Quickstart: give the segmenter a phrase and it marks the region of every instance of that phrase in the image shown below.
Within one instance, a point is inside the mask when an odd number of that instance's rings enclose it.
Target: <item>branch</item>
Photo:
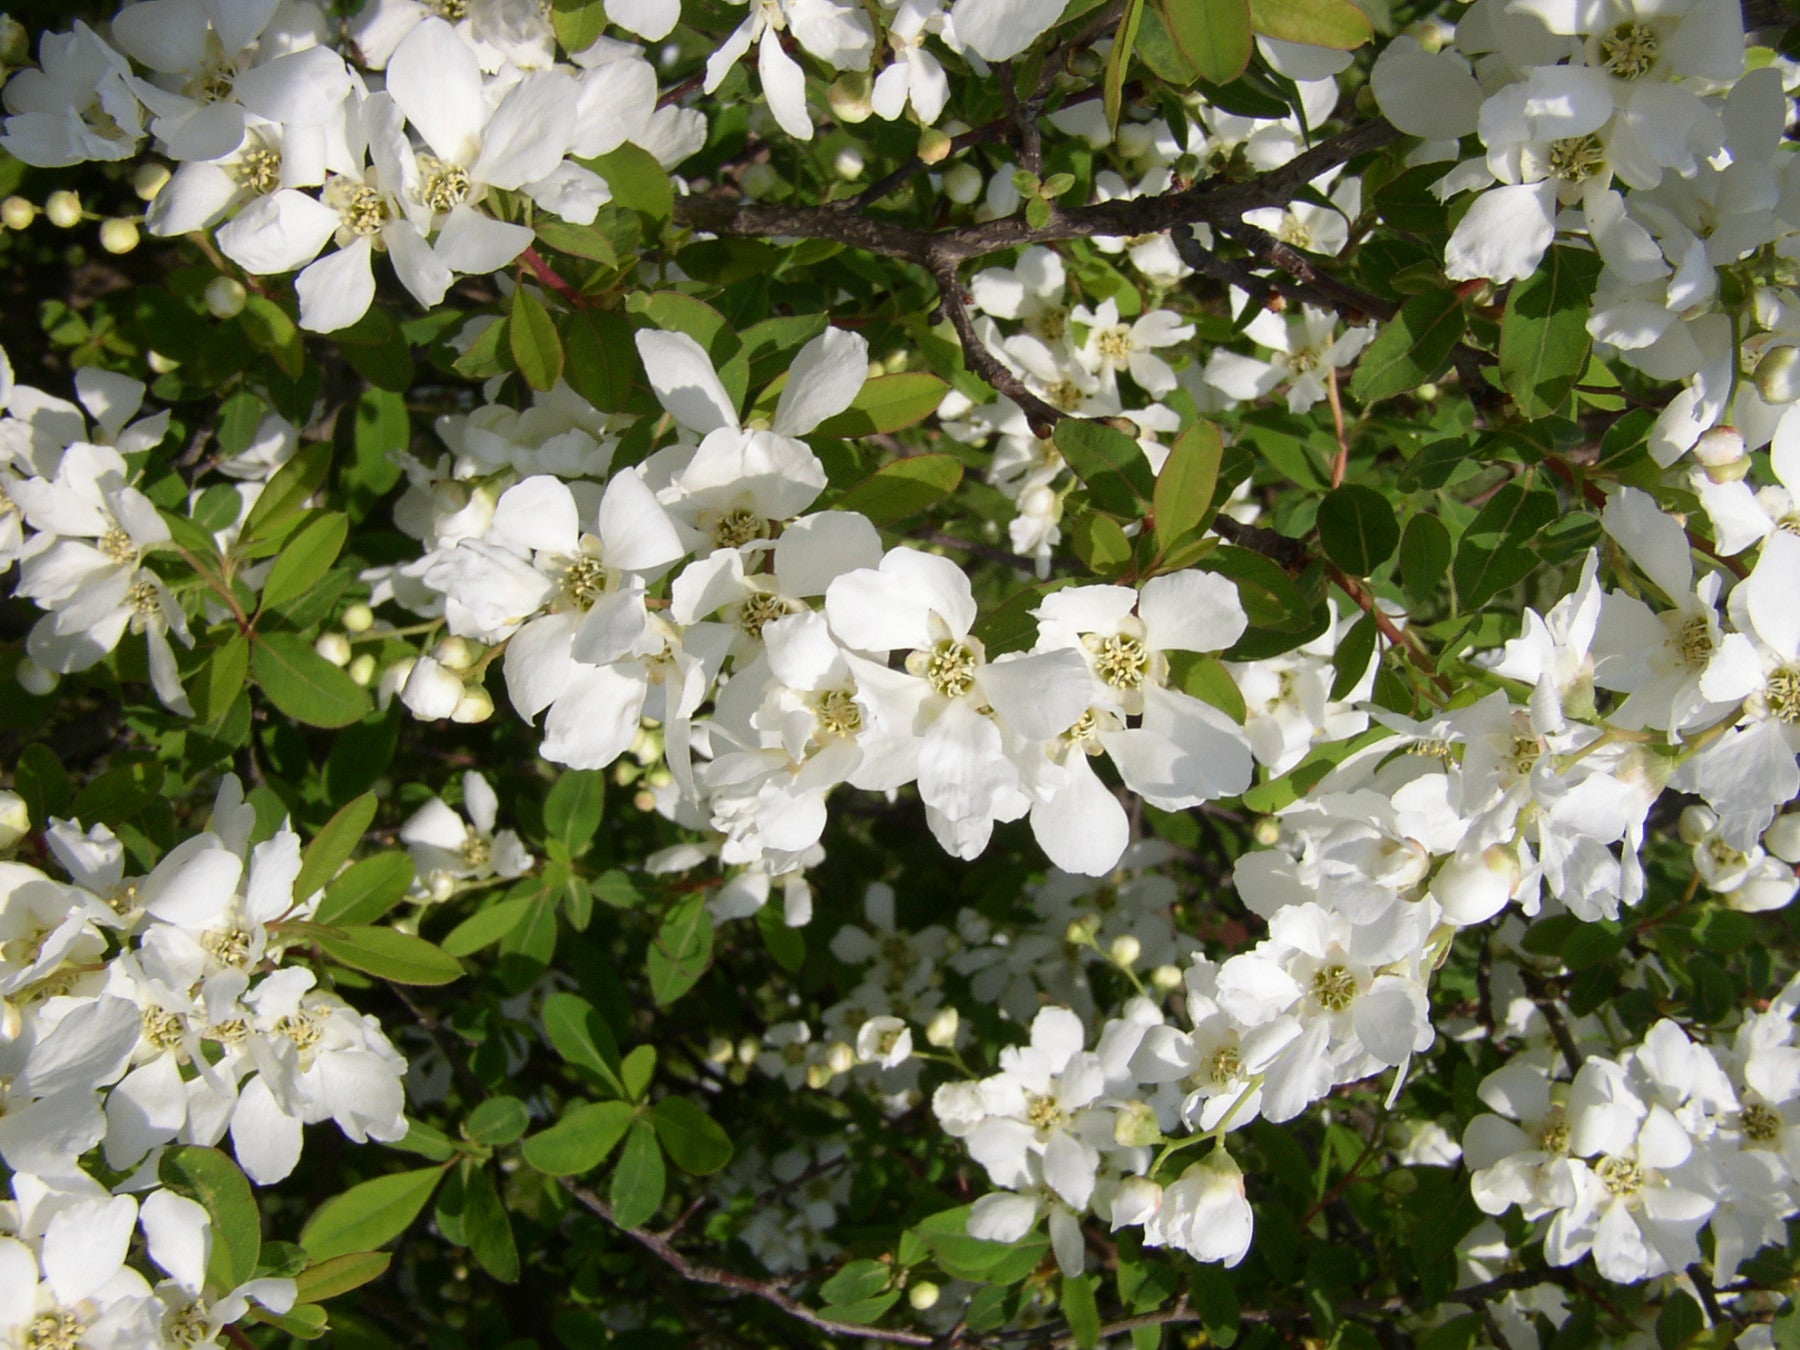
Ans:
[[[1010,399],[1023,411],[1034,435],[1048,439],[1057,421],[1068,414],[1038,397],[1002,362],[988,349],[976,329],[953,264],[934,272],[944,311],[956,332],[963,351],[965,364],[998,392]]]
[[[901,1345],[932,1346],[936,1339],[928,1334],[903,1330],[878,1328],[835,1321],[825,1317],[783,1291],[777,1284],[715,1267],[696,1264],[676,1249],[666,1235],[639,1229],[627,1229],[618,1224],[606,1202],[597,1195],[566,1178],[562,1186],[582,1206],[662,1261],[684,1280],[756,1297],[824,1334],[846,1338],[846,1342],[872,1340]]]

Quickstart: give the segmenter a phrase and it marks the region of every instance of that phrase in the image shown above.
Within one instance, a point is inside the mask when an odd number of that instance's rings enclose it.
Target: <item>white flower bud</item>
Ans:
[[[1124,934],[1112,940],[1108,953],[1111,960],[1122,968],[1128,968],[1135,964],[1141,955],[1142,950],[1140,941],[1134,935]]]
[[[722,1066],[731,1063],[735,1056],[734,1046],[726,1037],[715,1036],[709,1043],[705,1053],[706,1062]]]
[[[1184,979],[1178,967],[1172,964],[1163,964],[1151,971],[1149,978],[1151,986],[1160,993],[1171,993],[1181,988]]]
[[[13,230],[24,230],[34,222],[38,213],[36,205],[27,199],[13,194],[0,203],[0,223]]]
[[[83,209],[79,198],[73,191],[59,190],[51,194],[46,201],[43,213],[53,226],[66,229],[79,224],[83,217]]]
[[[21,659],[15,669],[15,680],[29,694],[40,697],[49,695],[60,683],[61,676],[27,657]]]
[[[1086,946],[1094,944],[1099,924],[1098,917],[1089,915],[1071,920],[1065,931],[1065,942],[1074,946]]]
[[[133,190],[140,200],[147,202],[154,201],[171,179],[172,175],[167,166],[159,163],[150,163],[139,166],[133,176]]]
[[[455,891],[456,878],[446,871],[440,869],[430,873],[426,880],[427,889],[432,901],[441,903],[450,899]]]
[[[1793,899],[1800,885],[1792,868],[1771,859],[1764,859],[1737,888],[1725,896],[1725,902],[1732,909],[1746,913],[1762,913],[1786,907]]]
[[[918,158],[929,166],[942,162],[950,153],[953,147],[951,135],[937,128],[927,127],[922,129],[918,149]]]
[[[1264,847],[1272,847],[1279,843],[1281,835],[1281,824],[1278,818],[1265,816],[1258,819],[1253,826],[1253,837],[1256,843]]]
[[[102,222],[99,232],[99,241],[104,251],[116,255],[131,253],[140,243],[139,229],[135,223],[126,218],[111,218]]]
[[[907,1295],[910,1307],[916,1311],[923,1312],[933,1308],[939,1301],[941,1294],[940,1286],[930,1281],[925,1280],[914,1283],[909,1287]]]
[[[491,718],[496,710],[490,694],[480,686],[467,687],[451,714],[451,720],[461,724],[478,724]]]
[[[808,1087],[814,1090],[821,1090],[828,1086],[834,1076],[827,1065],[815,1062],[806,1067],[805,1080]]]
[[[162,375],[171,373],[179,368],[181,363],[177,360],[155,350],[151,350],[146,355],[146,362],[152,372],[158,375]]]
[[[834,1075],[846,1074],[852,1070],[856,1063],[856,1052],[847,1042],[837,1041],[829,1047],[826,1054],[825,1063]]]
[[[446,668],[458,672],[467,670],[472,667],[476,659],[476,654],[469,642],[458,636],[450,636],[439,641],[435,647],[432,654],[435,660]]]
[[[1734,464],[1745,457],[1745,438],[1736,428],[1728,426],[1717,426],[1701,434],[1692,449],[1697,462],[1709,469],[1723,468]]]
[[[248,292],[244,285],[232,277],[218,276],[204,290],[204,302],[210,314],[219,319],[230,319],[241,313],[247,304]]]
[[[0,850],[9,849],[30,831],[29,811],[23,798],[16,793],[8,790],[0,790]]]
[[[960,1023],[959,1013],[952,1006],[938,1010],[928,1023],[925,1032],[925,1038],[928,1044],[938,1048],[952,1047],[956,1039]]]
[[[1697,844],[1715,829],[1718,819],[1710,809],[1696,804],[1685,807],[1679,819],[1678,830],[1681,841],[1690,847]]]
[[[1122,1180],[1111,1202],[1111,1230],[1116,1232],[1120,1227],[1141,1225],[1155,1215],[1162,1202],[1163,1188],[1146,1176],[1130,1176]]]
[[[1164,1138],[1154,1110],[1146,1101],[1134,1100],[1127,1103],[1114,1114],[1113,1136],[1116,1143],[1123,1147],[1148,1147],[1158,1143]]]
[[[358,635],[366,632],[373,627],[376,618],[369,604],[358,602],[348,607],[340,618],[340,622],[348,633]]]
[[[1769,853],[1790,864],[1800,864],[1800,812],[1791,812],[1778,817],[1763,836],[1763,844]]]
[[[945,195],[952,201],[960,205],[968,205],[979,199],[985,186],[985,178],[976,166],[966,161],[960,161],[945,171],[942,182]]]
[[[868,74],[860,72],[849,72],[842,75],[827,89],[827,100],[834,114],[844,124],[857,124],[867,120],[873,114],[872,95],[872,82]]]
[[[859,149],[854,146],[847,146],[836,153],[833,160],[833,172],[844,181],[854,181],[861,177],[866,166],[864,157]]]
[[[325,632],[314,642],[314,650],[321,658],[340,668],[349,665],[353,655],[347,636],[340,632]]]
[[[1800,401],[1800,348],[1784,346],[1769,350],[1758,363],[1753,377],[1760,396],[1768,403],[1778,405]]]
[[[1448,861],[1433,880],[1431,891],[1450,921],[1460,926],[1483,922],[1504,908],[1522,879],[1522,868],[1516,855],[1506,846],[1494,844],[1475,857],[1455,857]]]
[[[464,687],[460,677],[429,657],[419,659],[414,665],[400,694],[403,704],[420,720],[436,720],[448,718],[455,712],[464,695]]]
[[[745,1037],[739,1043],[737,1053],[739,1061],[746,1066],[754,1064],[760,1055],[760,1044],[754,1037]]]
[[[1043,519],[1054,516],[1057,510],[1058,500],[1056,492],[1046,485],[1039,484],[1029,488],[1020,494],[1018,501],[1019,515]]]

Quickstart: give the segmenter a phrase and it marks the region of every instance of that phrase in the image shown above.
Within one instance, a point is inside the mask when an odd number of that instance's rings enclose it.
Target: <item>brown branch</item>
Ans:
[[[944,311],[956,332],[963,351],[965,364],[998,392],[1010,399],[1023,411],[1034,435],[1048,439],[1057,422],[1067,414],[1044,401],[988,349],[976,329],[953,264],[947,264],[935,272]]]
[[[937,1338],[925,1333],[857,1325],[828,1319],[785,1292],[776,1283],[694,1262],[676,1249],[665,1234],[639,1229],[627,1229],[617,1223],[608,1204],[597,1195],[569,1179],[563,1179],[564,1188],[582,1206],[649,1252],[687,1281],[728,1290],[734,1294],[755,1297],[824,1334],[846,1338],[846,1342],[872,1340],[901,1345],[932,1346]]]

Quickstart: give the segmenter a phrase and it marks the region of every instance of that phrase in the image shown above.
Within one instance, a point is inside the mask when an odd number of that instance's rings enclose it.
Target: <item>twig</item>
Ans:
[[[948,264],[935,273],[944,310],[958,336],[967,366],[997,391],[1009,398],[1023,411],[1034,435],[1046,439],[1052,434],[1055,424],[1067,414],[1049,404],[1035,394],[987,348],[976,329],[953,265]]]
[[[559,275],[537,251],[534,247],[528,247],[519,255],[519,259],[540,282],[572,304],[579,305],[585,303],[582,295],[573,285]]]
[[[1332,465],[1330,485],[1334,489],[1342,485],[1346,473],[1349,454],[1349,445],[1344,414],[1340,394],[1336,366],[1327,364],[1327,396],[1333,420],[1338,449]]]

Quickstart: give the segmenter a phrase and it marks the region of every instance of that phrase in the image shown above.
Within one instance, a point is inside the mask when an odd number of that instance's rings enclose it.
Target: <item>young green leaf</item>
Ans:
[[[612,1178],[609,1197],[615,1222],[624,1229],[638,1228],[651,1219],[662,1203],[666,1185],[666,1171],[662,1153],[655,1132],[647,1122],[640,1120],[631,1125]]]
[[[459,961],[428,941],[390,928],[362,925],[346,925],[318,935],[315,940],[325,954],[338,963],[397,984],[428,986],[446,984],[461,978],[464,972]]]
[[[1434,290],[1410,297],[1364,352],[1351,382],[1351,393],[1366,404],[1414,390],[1445,370],[1466,328],[1466,319],[1461,298],[1454,290]]]
[[[528,385],[535,390],[546,392],[555,386],[564,369],[564,352],[556,324],[534,288],[521,284],[515,288],[509,316],[509,341],[514,362]]]
[[[253,638],[250,656],[250,670],[261,690],[279,711],[306,725],[325,728],[341,728],[360,720],[372,710],[371,697],[342,670],[321,658],[303,638],[293,633],[258,633]]]
[[[349,1253],[359,1253],[375,1249],[401,1235],[423,1209],[446,1171],[440,1166],[384,1175],[356,1185],[321,1205],[302,1228],[299,1241],[316,1262]]]
[[[708,1175],[725,1166],[732,1156],[733,1148],[729,1136],[698,1104],[686,1097],[670,1096],[653,1106],[650,1116],[656,1134],[669,1157],[684,1170],[695,1175]]]
[[[568,1110],[560,1121],[540,1133],[527,1137],[521,1147],[526,1164],[549,1176],[582,1175],[600,1165],[624,1136],[635,1117],[636,1108],[623,1100],[595,1103],[583,1103]]]

